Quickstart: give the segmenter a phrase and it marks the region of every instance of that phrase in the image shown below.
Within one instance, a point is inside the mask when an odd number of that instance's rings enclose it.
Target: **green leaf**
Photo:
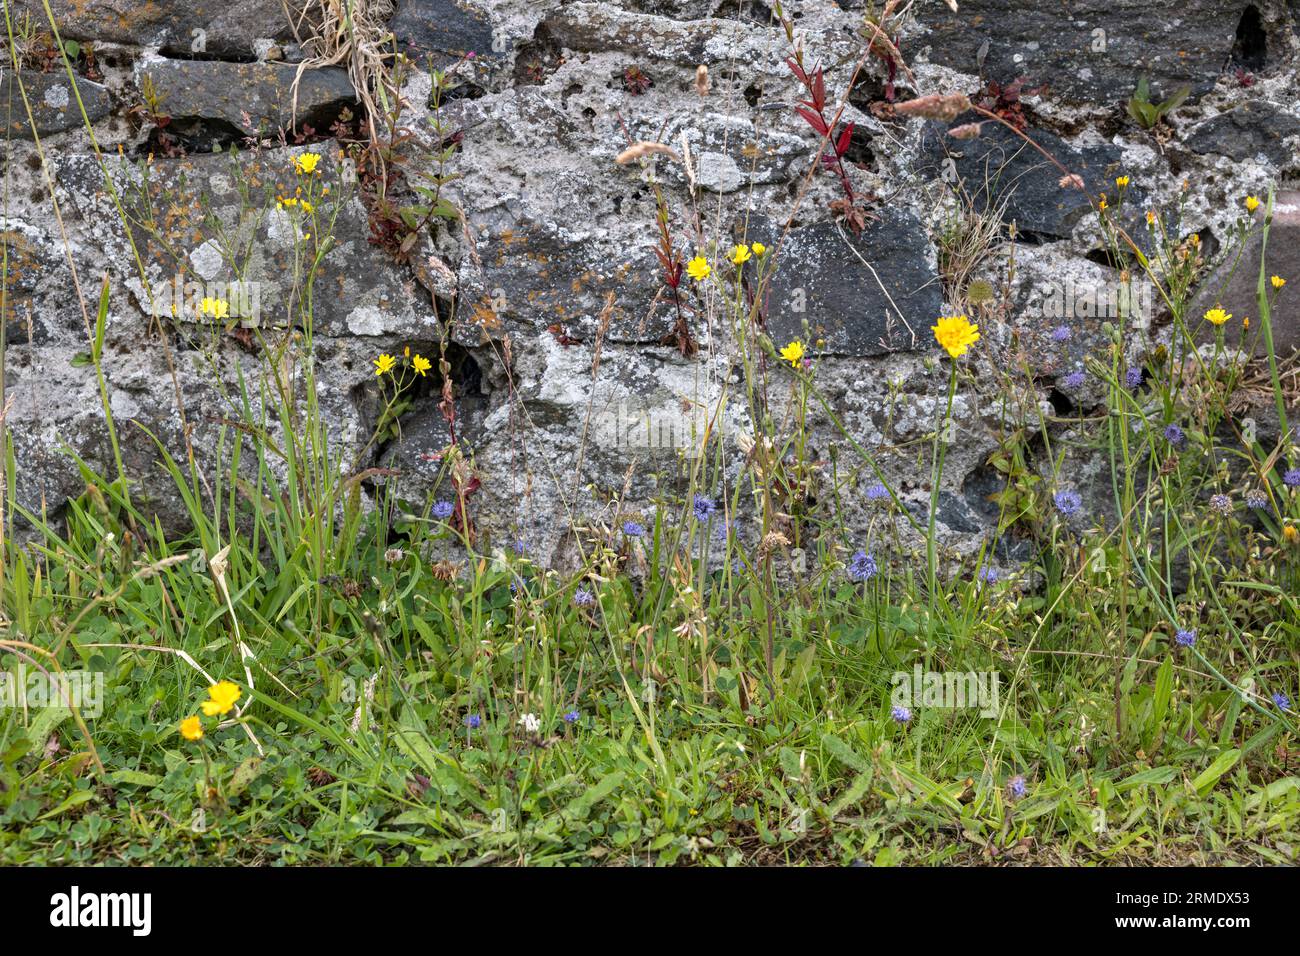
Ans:
[[[1193,788],[1202,796],[1206,795],[1220,779],[1225,774],[1235,765],[1242,755],[1241,750],[1234,748],[1223,752],[1199,775],[1192,781]]]
[[[258,757],[249,757],[238,766],[232,775],[227,787],[227,796],[234,797],[241,795],[259,774],[263,760]]]
[[[96,795],[94,790],[77,790],[57,806],[39,817],[38,821],[48,819],[61,815],[69,810],[95,799]]]
[[[108,779],[111,783],[118,786],[154,787],[161,784],[163,780],[161,776],[141,771],[128,769],[122,769],[111,772]]]

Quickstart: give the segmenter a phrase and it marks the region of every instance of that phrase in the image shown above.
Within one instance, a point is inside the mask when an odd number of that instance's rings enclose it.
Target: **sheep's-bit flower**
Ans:
[[[1224,515],[1231,514],[1233,508],[1231,498],[1225,494],[1219,493],[1211,496],[1209,503],[1211,510],[1219,514]]]
[[[1169,443],[1176,447],[1181,446],[1185,438],[1183,430],[1177,424],[1169,424],[1164,430],[1164,436]]]
[[[701,256],[697,256],[691,259],[687,265],[687,273],[695,281],[701,281],[708,277],[711,273],[711,267],[705,258]]]
[[[201,723],[200,718],[196,715],[191,715],[182,720],[179,727],[180,732],[185,739],[192,741],[198,741],[205,735]]]
[[[293,160],[294,168],[299,175],[314,173],[320,160],[320,155],[313,152],[306,152],[297,156]]]
[[[862,550],[858,550],[853,556],[848,567],[848,573],[851,579],[857,582],[863,582],[875,577],[878,572],[878,566],[873,556]]]
[[[996,584],[1000,578],[1000,574],[997,568],[992,566],[987,565],[980,569],[978,577],[981,582],[988,584]]]
[[[1255,510],[1261,510],[1266,509],[1269,505],[1269,500],[1267,495],[1262,491],[1258,489],[1252,489],[1245,495],[1245,502],[1248,508]]]
[[[867,500],[876,501],[887,499],[890,497],[888,490],[883,483],[877,482],[867,488],[866,493]]]
[[[797,367],[805,354],[805,348],[799,340],[793,340],[780,350],[780,356],[785,360],[789,362],[792,367]]]
[[[1195,645],[1197,637],[1196,631],[1191,629],[1180,629],[1176,631],[1175,638],[1177,644],[1184,647],[1191,647]]]
[[[431,362],[417,352],[412,359],[412,366],[419,375],[425,376],[427,371],[431,369]]]
[[[200,313],[216,319],[223,319],[229,317],[228,304],[225,300],[209,297],[204,297],[200,303]]]
[[[448,501],[437,501],[432,508],[433,517],[443,520],[447,519],[454,513],[455,507],[453,503]]]
[[[1062,384],[1067,388],[1072,389],[1077,389],[1083,386],[1086,380],[1086,373],[1081,370],[1075,370],[1064,377]]]
[[[1278,708],[1284,711],[1290,710],[1291,705],[1291,699],[1284,693],[1280,692],[1276,692],[1271,695],[1271,699]]]
[[[902,705],[895,705],[891,710],[891,717],[896,723],[904,724],[910,721],[912,717],[911,711],[906,707]]]
[[[376,375],[381,376],[392,371],[396,364],[396,359],[390,354],[384,353],[372,362],[376,367]]]
[[[587,607],[592,606],[595,602],[595,596],[591,590],[584,588],[580,588],[575,591],[572,601],[575,606],[580,607]]]
[[[1256,197],[1252,195],[1248,195],[1244,200],[1247,211],[1254,212],[1260,204],[1260,200]]]
[[[574,724],[580,719],[580,713],[576,710],[571,710],[563,714],[562,718],[565,723]]]
[[[1130,388],[1137,388],[1142,384],[1143,378],[1143,370],[1139,367],[1135,366],[1129,368],[1126,372],[1125,379],[1126,385]]]
[[[1272,275],[1270,281],[1274,289],[1281,289],[1286,283],[1286,279],[1278,275]]]
[[[705,520],[716,510],[716,506],[712,499],[702,495],[695,495],[693,502],[693,512],[696,518],[701,521]]]
[[[972,323],[964,316],[940,317],[937,324],[932,327],[936,340],[948,353],[951,358],[957,358],[964,354],[980,337],[977,325]]]
[[[470,714],[465,717],[463,721],[464,725],[469,729],[477,729],[482,725],[482,720],[480,716],[476,714]]]
[[[750,246],[742,244],[734,247],[730,258],[733,264],[740,265],[750,260],[752,256]]]
[[[644,525],[635,521],[626,521],[622,527],[622,531],[626,536],[639,538],[645,534],[646,529]]]
[[[1284,472],[1282,479],[1284,484],[1291,489],[1300,486],[1300,468],[1290,468]]]
[[[1020,799],[1024,797],[1027,789],[1025,778],[1021,775],[1017,775],[1008,782],[1008,791],[1014,799]]]
[[[1051,334],[1052,339],[1057,342],[1068,342],[1072,337],[1072,331],[1068,325],[1061,325],[1054,328]]]
[[[1232,318],[1232,314],[1220,308],[1213,308],[1205,311],[1204,318],[1212,324],[1219,327]]]
[[[210,716],[223,715],[229,712],[241,696],[241,689],[232,682],[223,680],[208,688],[209,700],[202,702],[201,707],[205,715]]]
[[[1065,490],[1055,493],[1053,500],[1056,507],[1065,517],[1071,517],[1077,514],[1082,508],[1082,500],[1080,495],[1072,490]]]

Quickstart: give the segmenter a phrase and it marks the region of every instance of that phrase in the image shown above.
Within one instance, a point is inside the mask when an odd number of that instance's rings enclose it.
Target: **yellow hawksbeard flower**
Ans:
[[[754,255],[761,257],[765,254],[767,250],[765,245],[759,242],[755,242],[750,245]]]
[[[735,265],[741,265],[751,259],[751,251],[748,245],[742,245],[735,246],[732,253],[731,260]]]
[[[1248,195],[1244,200],[1247,211],[1254,212],[1260,204],[1260,200],[1256,197],[1252,195]]]
[[[1212,324],[1216,326],[1221,326],[1233,317],[1231,314],[1220,308],[1214,308],[1206,311],[1204,318]]]
[[[391,355],[385,353],[376,358],[373,362],[376,367],[376,375],[381,376],[391,371],[394,367],[396,363],[396,359]]]
[[[980,337],[977,325],[971,323],[965,315],[949,317],[939,317],[937,325],[932,327],[937,342],[947,351],[951,358],[957,358],[964,354]]]
[[[205,735],[198,715],[191,715],[180,722],[179,731],[185,739],[192,741],[198,741]]]
[[[1127,175],[1123,175],[1116,178],[1115,180],[1117,187],[1122,188],[1129,186],[1130,179]]]
[[[797,367],[805,354],[805,349],[800,341],[794,340],[787,344],[780,352],[780,356],[791,364],[792,367]]]
[[[1277,275],[1273,275],[1270,280],[1273,288],[1278,289],[1282,288],[1286,283],[1286,279]]]
[[[701,281],[708,277],[711,272],[711,268],[705,258],[701,256],[697,256],[690,261],[687,266],[687,271],[691,278],[696,281]]]
[[[293,158],[293,162],[295,169],[298,174],[311,174],[315,171],[320,159],[320,155],[313,152],[307,152]]]
[[[229,712],[241,695],[240,688],[232,682],[222,680],[208,689],[210,699],[201,703],[201,708],[206,716],[224,715]]]
[[[208,297],[204,297],[200,303],[200,312],[215,319],[223,319],[228,317],[228,303],[224,300]]]
[[[412,360],[412,365],[418,374],[425,376],[427,371],[431,368],[431,364],[429,360],[417,353]]]

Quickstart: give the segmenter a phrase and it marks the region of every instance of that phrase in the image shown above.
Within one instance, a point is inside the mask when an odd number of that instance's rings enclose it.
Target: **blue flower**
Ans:
[[[644,525],[635,521],[626,521],[621,528],[625,536],[638,538],[643,536],[646,530]]]
[[[1061,343],[1069,341],[1072,336],[1072,331],[1069,326],[1061,325],[1054,328],[1051,334],[1053,340]]]
[[[465,717],[463,721],[464,725],[469,729],[476,729],[480,727],[482,723],[481,717],[476,714],[470,714]]]
[[[712,499],[702,495],[695,495],[693,503],[693,513],[698,520],[703,521],[707,519],[716,509],[716,505]]]
[[[564,722],[571,724],[575,723],[581,718],[579,713],[576,709],[565,713],[562,718]]]
[[[1290,488],[1295,488],[1300,485],[1300,468],[1290,468],[1283,475],[1283,483]]]
[[[883,483],[877,482],[867,488],[865,493],[868,500],[873,501],[877,501],[890,498],[889,492]]]
[[[575,606],[582,607],[587,607],[592,606],[595,602],[595,597],[592,591],[586,588],[580,588],[575,591],[572,601]]]
[[[1181,446],[1184,441],[1185,436],[1183,431],[1177,424],[1170,424],[1164,430],[1164,436],[1167,441],[1175,447]]]
[[[1082,500],[1080,495],[1072,490],[1064,490],[1056,493],[1053,499],[1056,508],[1067,518],[1075,515],[1082,509]]]
[[[1225,515],[1231,514],[1233,507],[1231,499],[1228,495],[1220,493],[1211,496],[1209,503],[1211,510],[1217,513]]]
[[[1064,377],[1062,383],[1067,389],[1076,390],[1082,387],[1086,380],[1086,373],[1081,370],[1076,370]]]
[[[1127,386],[1132,389],[1138,388],[1142,384],[1143,378],[1143,370],[1139,367],[1135,366],[1128,369],[1125,376],[1125,381]]]
[[[990,584],[996,584],[1000,577],[1000,573],[997,568],[990,565],[986,565],[980,569],[978,577],[982,582]]]
[[[1262,491],[1258,489],[1253,489],[1246,493],[1245,500],[1247,507],[1256,510],[1263,510],[1268,508],[1269,504],[1268,496]]]
[[[432,514],[437,518],[443,520],[447,519],[453,514],[455,507],[453,503],[448,501],[438,501],[433,505]]]
[[[859,550],[853,555],[848,567],[848,573],[851,579],[858,582],[868,581],[878,573],[878,566],[873,556],[863,550]]]
[[[1195,645],[1197,638],[1196,630],[1186,629],[1179,629],[1175,635],[1175,640],[1178,645],[1186,647],[1191,647]]]
[[[1020,799],[1024,797],[1027,789],[1025,780],[1022,775],[1017,775],[1008,782],[1008,791],[1014,799]]]
[[[1290,709],[1291,705],[1291,699],[1284,693],[1280,692],[1276,692],[1270,696],[1272,700],[1279,709],[1286,711]]]
[[[912,713],[907,707],[900,705],[895,705],[891,710],[891,718],[896,722],[900,724],[904,724],[910,721],[912,717]]]

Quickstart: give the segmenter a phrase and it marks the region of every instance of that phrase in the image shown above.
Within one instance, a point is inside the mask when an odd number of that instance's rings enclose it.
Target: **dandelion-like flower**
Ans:
[[[534,713],[525,713],[518,719],[517,723],[528,733],[537,733],[541,726],[539,718]]]
[[[697,520],[704,521],[716,510],[716,505],[713,500],[703,495],[694,495],[693,506],[693,512]]]
[[[241,696],[241,689],[232,682],[223,680],[208,688],[209,700],[202,702],[201,708],[206,716],[224,715],[230,711]]]
[[[1219,493],[1212,495],[1209,501],[1209,505],[1212,511],[1222,515],[1226,515],[1231,514],[1233,507],[1231,499],[1227,494]]]
[[[201,300],[199,309],[200,313],[215,319],[224,319],[228,317],[229,313],[228,304],[225,300],[209,297],[205,297]]]
[[[1022,775],[1017,775],[1009,780],[1007,785],[1009,794],[1015,799],[1020,799],[1024,797],[1027,791],[1026,781]]]
[[[1255,195],[1249,195],[1243,200],[1248,211],[1253,213],[1258,207],[1260,205],[1260,201]]]
[[[896,722],[900,724],[906,724],[912,719],[912,713],[908,708],[902,705],[895,705],[891,710],[891,718]]]
[[[1213,308],[1205,311],[1204,318],[1213,325],[1217,326],[1221,326],[1232,318],[1232,314],[1220,308]]]
[[[1284,711],[1290,710],[1291,704],[1290,698],[1284,692],[1276,692],[1271,695],[1272,702],[1280,709]]]
[[[766,254],[767,248],[762,242],[753,242],[750,247],[755,256],[761,257]]]
[[[639,538],[645,534],[646,530],[644,525],[635,521],[625,521],[622,527],[622,532],[629,537]]]
[[[863,582],[875,577],[878,572],[878,566],[873,556],[863,550],[858,550],[852,557],[848,566],[848,573],[851,579],[857,582]]]
[[[1278,275],[1272,275],[1270,279],[1271,284],[1274,289],[1281,289],[1286,283],[1286,279]]]
[[[1117,177],[1115,181],[1118,188],[1124,188],[1128,186],[1130,182],[1130,177],[1126,174],[1121,176]]]
[[[792,367],[798,367],[805,354],[805,349],[802,343],[798,340],[794,340],[787,344],[779,353],[781,358],[789,362]]]
[[[1300,468],[1290,468],[1285,471],[1282,478],[1284,484],[1288,487],[1293,489],[1300,486]]]
[[[431,362],[421,355],[417,353],[412,357],[412,366],[417,373],[423,377],[431,368]]]
[[[1195,645],[1197,638],[1196,630],[1191,629],[1178,629],[1175,635],[1175,642],[1179,645],[1185,647],[1191,647]]]
[[[454,513],[455,507],[453,503],[449,501],[438,501],[432,507],[432,513],[434,517],[440,520],[445,520],[450,517]]]
[[[299,175],[311,175],[316,169],[320,159],[320,154],[312,152],[306,152],[293,158],[293,162],[295,170]]]
[[[180,732],[185,739],[192,741],[199,741],[204,735],[204,731],[201,724],[200,718],[196,715],[191,715],[181,721],[179,727]]]
[[[1164,437],[1172,446],[1177,447],[1181,446],[1184,441],[1185,437],[1183,430],[1177,424],[1169,424],[1164,430]]]
[[[687,265],[687,272],[690,277],[697,282],[702,281],[708,277],[711,273],[711,268],[707,260],[702,256],[695,256]]]
[[[1070,490],[1057,491],[1053,498],[1053,502],[1060,513],[1067,518],[1078,514],[1082,507],[1082,498],[1076,491]]]
[[[734,247],[730,258],[732,263],[738,266],[750,260],[752,256],[749,245],[742,244]]]
[[[937,324],[932,327],[936,340],[948,353],[951,358],[957,358],[964,354],[980,337],[977,325],[970,322],[966,316],[939,317]]]
[[[376,368],[376,376],[381,376],[392,371],[396,364],[395,356],[385,353],[372,361]]]

